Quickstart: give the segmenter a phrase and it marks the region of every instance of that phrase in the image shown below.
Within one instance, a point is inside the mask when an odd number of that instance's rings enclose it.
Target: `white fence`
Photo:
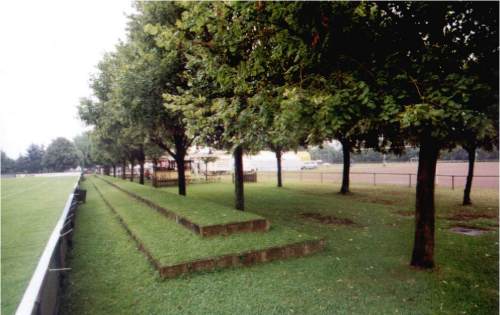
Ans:
[[[68,251],[72,246],[72,238],[75,214],[78,203],[85,201],[86,191],[78,189],[79,178],[67,200],[61,216],[52,232],[29,283],[20,302],[16,311],[16,315],[47,314],[56,314],[58,310],[63,283],[63,273],[69,270],[66,266],[66,256]]]

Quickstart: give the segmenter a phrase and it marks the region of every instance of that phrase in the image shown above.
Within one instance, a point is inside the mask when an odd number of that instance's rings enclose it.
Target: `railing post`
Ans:
[[[376,173],[373,173],[373,183],[376,187]]]
[[[411,189],[411,182],[412,174],[409,174],[409,186]]]
[[[455,176],[453,174],[452,176],[452,190],[454,190],[454,180]]]

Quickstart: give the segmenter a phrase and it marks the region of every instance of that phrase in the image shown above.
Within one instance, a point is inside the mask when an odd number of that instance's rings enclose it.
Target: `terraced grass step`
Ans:
[[[97,176],[98,178],[119,189],[140,201],[157,210],[161,213],[192,231],[204,237],[210,236],[223,235],[246,232],[263,232],[269,230],[270,226],[270,222],[261,216],[247,212],[239,211],[220,205],[206,201],[201,203],[188,197],[180,196],[169,192],[161,191],[149,186],[140,185],[111,177]]]
[[[325,244],[324,240],[301,233],[291,229],[275,225],[266,233],[257,233],[235,234],[228,236],[218,236],[211,238],[200,238],[142,203],[136,200],[102,181],[92,178],[85,183],[90,183],[94,186],[88,188],[88,198],[96,198],[99,194],[103,201],[117,216],[122,225],[137,244],[139,249],[144,253],[163,278],[172,278],[184,273],[200,271],[209,271],[215,269],[249,265],[282,259],[306,256],[322,250]]]

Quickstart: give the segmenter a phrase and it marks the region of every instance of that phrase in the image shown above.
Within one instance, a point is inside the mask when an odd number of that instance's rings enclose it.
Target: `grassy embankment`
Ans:
[[[169,210],[201,226],[208,226],[218,224],[224,224],[228,223],[249,221],[263,219],[261,216],[248,212],[237,211],[229,207],[212,202],[199,202],[190,198],[185,198],[176,194],[175,192],[166,194],[162,190],[155,189],[148,185],[138,185],[138,183],[126,181],[108,176],[99,176],[99,177],[111,182],[126,190],[130,191],[137,194],[146,199],[163,206]]]
[[[314,239],[310,236],[279,225],[272,225],[268,232],[242,233],[226,236],[202,238],[147,206],[99,179],[92,178],[87,181],[94,183],[104,197],[112,206],[128,227],[144,246],[162,266],[168,266],[200,259],[214,257],[283,245]],[[194,212],[197,205],[191,204]],[[177,195],[173,195],[171,199],[177,199]],[[172,194],[163,192],[167,197]],[[225,209],[224,205],[219,208]],[[205,203],[197,201],[201,204]]]

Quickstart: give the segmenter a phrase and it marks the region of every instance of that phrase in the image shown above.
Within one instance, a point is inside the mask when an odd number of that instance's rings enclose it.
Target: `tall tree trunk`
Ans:
[[[471,199],[470,197],[474,172],[476,148],[475,146],[471,146],[465,148],[468,153],[468,161],[469,159],[468,168],[468,172],[465,189],[464,190],[463,201],[463,205],[471,205]]]
[[[282,153],[281,149],[278,149],[275,151],[277,163],[277,187],[282,187]]]
[[[208,181],[208,161],[205,161],[205,177],[207,183]]]
[[[433,139],[425,139],[420,146],[417,178],[416,195],[416,208],[415,217],[416,221],[414,245],[411,263],[412,266],[420,268],[434,268],[434,245],[435,223],[435,214],[434,195],[435,183],[436,165],[439,153],[439,147]]]
[[[139,183],[142,185],[144,185],[144,163],[145,163],[144,161],[140,161],[140,174]]]
[[[235,193],[235,208],[239,210],[244,211],[244,185],[243,162],[243,149],[241,146],[237,146],[234,151],[233,156],[234,154],[235,169],[234,173]]]
[[[113,177],[116,177],[116,165],[114,165],[112,166],[113,170]]]
[[[110,174],[110,166],[108,165],[107,164],[104,168],[104,175],[109,176]]]
[[[178,191],[179,195],[181,195],[185,196],[186,194],[186,188],[185,165],[185,160],[186,150],[184,147],[185,144],[183,138],[176,138],[175,141],[176,153],[174,157],[175,160],[177,165],[178,183]]]
[[[122,172],[121,177],[124,181],[126,178],[126,161],[123,161],[121,169],[122,169]]]
[[[176,158],[177,169],[178,177],[178,194],[181,195],[185,196],[186,194],[186,187],[185,168],[185,163],[184,156],[183,154],[181,158]]]
[[[153,172],[150,176],[152,186],[155,187],[156,187],[156,173],[158,165],[158,160],[155,158],[152,159],[153,165]]]
[[[145,157],[143,145],[141,145],[141,146],[137,153],[138,153],[138,160],[140,168],[139,179],[139,183],[142,185],[144,185],[144,171]]]
[[[345,194],[349,192],[349,186],[350,164],[350,160],[351,146],[349,142],[347,141],[341,141],[342,145],[343,157],[343,172],[342,183],[340,193]]]
[[[133,182],[134,176],[134,162],[135,161],[131,160],[131,172],[130,181]]]

